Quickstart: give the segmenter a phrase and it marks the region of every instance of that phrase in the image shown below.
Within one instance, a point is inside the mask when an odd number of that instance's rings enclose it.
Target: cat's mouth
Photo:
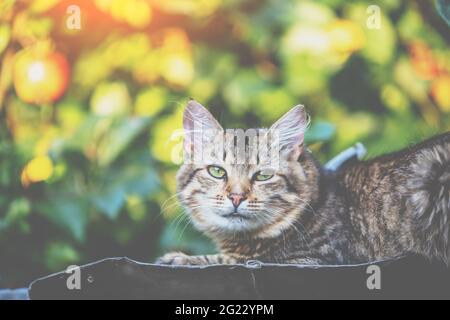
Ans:
[[[234,211],[223,215],[222,216],[222,217],[230,219],[238,219],[238,218],[247,220],[251,218],[248,215],[242,214],[236,211]]]

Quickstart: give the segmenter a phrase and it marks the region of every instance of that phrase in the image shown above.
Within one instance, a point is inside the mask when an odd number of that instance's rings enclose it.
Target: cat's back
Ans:
[[[396,163],[400,163],[405,162],[406,164],[411,161],[415,160],[423,154],[426,154],[428,151],[437,152],[440,154],[450,155],[450,132],[446,132],[439,135],[434,136],[423,141],[409,146],[401,150],[376,157],[376,158],[363,162],[367,165],[380,165],[391,162]],[[430,159],[433,160],[433,157]]]
[[[407,251],[428,251],[427,255],[437,255],[438,247],[442,247],[442,243],[437,242],[435,234],[445,234],[444,238],[449,239],[450,209],[450,131],[396,152],[380,156],[370,160],[345,164],[337,174],[341,194],[348,208],[348,217],[357,248],[363,256],[367,256],[372,259],[391,257],[403,254]],[[446,254],[447,259],[450,254]]]
[[[342,167],[337,174],[338,180],[346,186],[349,190],[356,191],[374,191],[374,189],[391,186],[398,186],[405,183],[414,177],[426,179],[426,173],[438,173],[441,171],[446,171],[450,165],[450,131],[428,139],[417,144],[409,146],[401,150],[383,155],[364,161],[350,162]]]

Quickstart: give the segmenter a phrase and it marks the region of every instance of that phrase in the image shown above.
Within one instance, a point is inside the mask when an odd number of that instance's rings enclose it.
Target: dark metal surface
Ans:
[[[381,290],[368,290],[367,285],[367,269],[368,265],[342,266],[322,266],[312,267],[289,265],[262,265],[258,263],[245,265],[229,266],[220,265],[201,267],[173,267],[139,263],[126,258],[110,258],[81,267],[81,289],[68,290],[67,279],[71,274],[63,272],[37,280],[30,285],[30,299],[270,299],[351,298],[361,299],[402,298],[426,298],[450,299],[450,269],[443,265],[429,262],[417,257],[409,257],[397,260],[377,263],[381,271]]]

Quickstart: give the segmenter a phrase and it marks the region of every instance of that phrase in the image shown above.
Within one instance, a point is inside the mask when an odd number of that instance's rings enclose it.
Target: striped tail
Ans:
[[[429,258],[442,260],[448,265],[450,265],[450,132],[440,137],[436,144],[421,151],[416,162],[412,167],[414,178],[409,181],[409,189],[411,192],[409,203],[414,214],[413,219],[413,225],[415,226],[414,239],[417,252]]]

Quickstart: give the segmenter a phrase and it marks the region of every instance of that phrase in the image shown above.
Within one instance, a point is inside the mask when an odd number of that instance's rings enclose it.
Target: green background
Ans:
[[[366,145],[370,157],[397,149],[450,129],[449,30],[431,2],[390,0],[377,1],[381,14],[380,28],[371,28],[374,1],[178,0],[163,1],[131,0],[62,1],[54,0],[21,1],[0,0],[0,287],[24,286],[36,277],[64,269],[71,264],[81,264],[112,256],[126,256],[143,261],[151,261],[160,254],[175,249],[194,254],[214,252],[213,245],[193,229],[176,201],[174,177],[178,166],[173,160],[181,142],[173,135],[181,126],[182,108],[190,96],[209,108],[225,127],[268,126],[297,103],[304,104],[312,117],[312,125],[306,140],[322,163],[358,140]],[[27,103],[19,88],[24,82],[15,78],[15,57],[31,48],[38,48],[63,55],[70,65],[69,84],[61,98],[39,103]],[[81,30],[67,28],[67,7],[74,4],[81,9]],[[51,159],[51,168],[30,165],[33,159]],[[30,176],[44,174],[49,171],[42,180]],[[50,86],[38,93],[45,95]],[[25,86],[24,93],[33,90]]]

